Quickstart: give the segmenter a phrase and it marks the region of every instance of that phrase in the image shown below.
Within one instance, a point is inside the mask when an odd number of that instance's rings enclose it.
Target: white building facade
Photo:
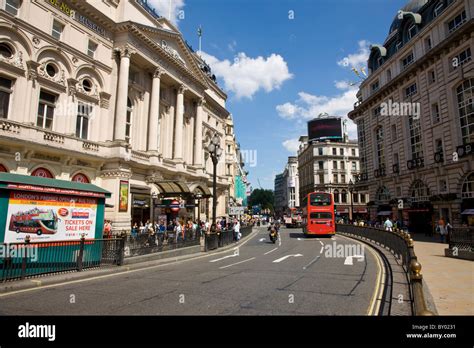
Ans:
[[[11,0],[0,0],[0,171],[92,183],[112,192],[112,197],[107,200],[106,219],[113,220],[114,230],[129,230],[131,223],[149,220],[196,217],[199,212],[201,219],[210,219],[213,163],[207,152],[207,145],[215,134],[219,136],[224,153],[217,167],[217,216],[225,216],[230,174],[225,170],[226,124],[229,114],[225,105],[227,96],[217,85],[210,69],[186,43],[178,29],[166,19],[155,14],[145,1]],[[181,208],[176,213],[169,207],[177,202]]]

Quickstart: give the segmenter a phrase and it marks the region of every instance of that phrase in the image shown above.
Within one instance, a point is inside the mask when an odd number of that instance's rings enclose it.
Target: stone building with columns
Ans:
[[[129,230],[131,223],[152,219],[198,217],[209,220],[212,209],[212,162],[206,150],[210,139],[216,134],[220,137],[224,155],[229,137],[227,123],[230,115],[226,108],[226,95],[218,86],[210,68],[188,45],[177,28],[165,18],[161,17],[144,1],[105,0],[101,1],[57,0],[0,0],[0,171],[92,183],[112,192],[112,197],[107,200],[106,219],[111,219],[115,230]],[[217,167],[217,216],[226,216],[226,195],[233,195],[229,185],[233,174],[226,171],[226,161],[223,155]]]

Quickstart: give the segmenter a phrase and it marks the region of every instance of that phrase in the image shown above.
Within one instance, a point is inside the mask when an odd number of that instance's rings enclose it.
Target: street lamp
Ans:
[[[201,211],[200,204],[200,199],[202,198],[202,194],[199,193],[195,195],[196,199],[197,199],[198,215],[198,222],[200,222],[200,209]]]
[[[350,217],[351,222],[353,219],[353,199],[354,183],[353,184],[352,180],[351,178],[348,185],[348,189],[350,193],[351,204]]]
[[[216,176],[217,164],[221,155],[223,151],[220,145],[220,138],[216,133],[211,140],[207,148],[212,159],[213,165],[213,203],[212,220],[212,224],[215,225],[216,221],[217,196],[216,180]]]

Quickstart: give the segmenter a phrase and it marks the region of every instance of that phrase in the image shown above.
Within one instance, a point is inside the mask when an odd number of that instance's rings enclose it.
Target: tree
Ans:
[[[254,189],[248,200],[248,203],[250,207],[258,205],[261,205],[262,210],[263,209],[270,209],[273,213],[274,209],[274,193],[272,190],[258,189]]]

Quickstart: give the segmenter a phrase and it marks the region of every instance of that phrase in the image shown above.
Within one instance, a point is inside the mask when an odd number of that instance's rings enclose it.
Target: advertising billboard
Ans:
[[[11,191],[10,193],[6,224],[4,243],[23,242],[28,234],[31,242],[79,240],[83,233],[86,239],[95,239],[97,210],[98,202],[97,198],[82,197],[22,191]]]
[[[340,118],[323,118],[319,119],[315,119],[308,122],[308,140],[341,140],[343,136],[343,132],[342,121]]]

